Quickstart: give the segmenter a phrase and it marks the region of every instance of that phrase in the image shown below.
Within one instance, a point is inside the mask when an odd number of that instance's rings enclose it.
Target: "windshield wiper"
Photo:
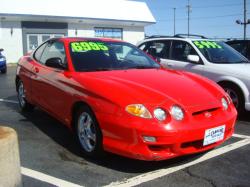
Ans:
[[[102,71],[109,71],[114,69],[112,68],[96,68],[94,69],[82,69],[81,71],[85,72],[89,72]]]
[[[159,67],[149,66],[145,66],[140,65],[136,66],[128,67],[130,69],[155,69]]]
[[[246,60],[243,60],[235,62],[236,63],[250,63],[250,61]]]

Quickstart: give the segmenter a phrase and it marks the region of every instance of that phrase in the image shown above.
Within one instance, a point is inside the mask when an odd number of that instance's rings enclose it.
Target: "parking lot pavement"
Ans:
[[[107,185],[112,186],[211,186],[250,186],[250,117],[249,113],[237,121],[236,130],[236,135],[221,146],[206,153],[194,155],[158,162],[148,162],[133,160],[111,154],[107,154],[102,160],[95,160],[83,157],[80,152],[71,133],[60,123],[42,111],[38,109],[31,113],[20,113],[18,107],[14,83],[15,67],[9,67],[7,75],[0,75],[0,124],[14,128],[17,132],[19,137],[20,153],[24,186],[103,186]]]

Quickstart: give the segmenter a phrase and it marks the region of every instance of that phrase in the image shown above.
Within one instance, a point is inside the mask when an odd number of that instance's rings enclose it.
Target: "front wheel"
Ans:
[[[77,139],[81,147],[84,154],[88,156],[94,157],[98,157],[103,155],[102,134],[96,118],[94,114],[89,107],[85,106],[82,106],[78,111],[76,117],[75,124],[75,128]]]
[[[230,97],[239,114],[242,114],[245,110],[245,101],[244,96],[240,88],[237,86],[233,84],[229,83],[222,83],[221,85],[222,87],[225,91]]]
[[[17,85],[17,89],[18,97],[19,105],[21,109],[21,111],[30,111],[34,109],[34,106],[31,104],[27,102],[25,93],[26,93],[23,82],[20,79]]]
[[[1,71],[2,74],[6,74],[7,72],[7,68],[6,68],[2,70]]]

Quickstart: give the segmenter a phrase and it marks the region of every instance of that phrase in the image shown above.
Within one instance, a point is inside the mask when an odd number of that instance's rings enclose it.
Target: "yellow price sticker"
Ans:
[[[83,52],[92,50],[99,51],[99,50],[106,51],[108,50],[108,48],[104,43],[98,42],[72,42],[71,44],[71,48],[73,52]]]

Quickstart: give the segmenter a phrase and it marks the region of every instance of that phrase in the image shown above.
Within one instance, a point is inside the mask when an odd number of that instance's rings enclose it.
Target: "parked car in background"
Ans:
[[[169,70],[163,68],[143,52],[131,44],[117,40],[108,39],[68,38],[50,39],[41,45],[29,55],[22,57],[18,63],[16,78],[16,87],[20,107],[23,111],[32,110],[34,106],[38,106],[59,120],[75,132],[75,136],[84,154],[90,156],[100,156],[104,150],[132,158],[144,160],[161,160],[183,155],[209,150],[219,145],[233,135],[237,112],[230,98],[221,87],[209,80],[194,74]]]
[[[243,113],[245,109],[250,112],[250,64],[247,58],[246,58],[228,45],[223,42],[210,40],[202,36],[192,35],[188,36],[184,35],[177,35],[173,37],[157,36],[148,38],[138,44],[139,48],[155,58],[166,68],[176,69],[188,71],[205,76],[219,84],[230,96],[239,113]]]
[[[2,74],[3,72],[3,74],[7,72],[6,58],[5,57],[2,53],[3,49],[1,47],[0,52],[0,70]]]
[[[249,59],[250,59],[250,40],[230,40],[226,42],[226,43],[235,49],[243,55]]]

